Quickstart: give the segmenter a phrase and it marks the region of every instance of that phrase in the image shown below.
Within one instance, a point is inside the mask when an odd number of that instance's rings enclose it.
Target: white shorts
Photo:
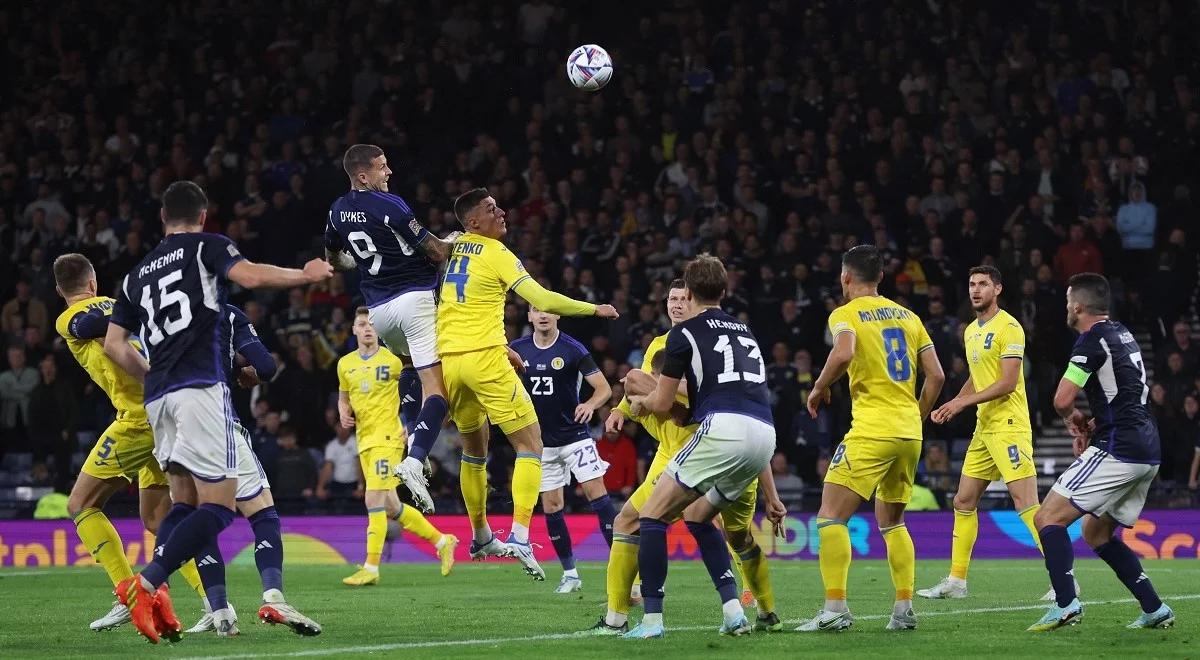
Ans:
[[[235,432],[237,436],[237,477],[238,481],[236,495],[237,501],[245,501],[255,498],[265,489],[269,489],[270,485],[265,472],[253,451],[249,433],[240,423],[236,423]]]
[[[238,421],[230,400],[228,387],[222,382],[204,387],[180,389],[169,393],[147,404],[146,409],[154,435],[154,454],[164,471],[173,463],[182,466],[198,478],[212,482],[238,477],[237,449],[238,439],[235,429]]]
[[[664,471],[682,485],[701,494],[718,509],[723,509],[734,502],[768,465],[775,451],[776,441],[774,426],[761,420],[738,413],[712,413],[705,418],[690,440],[671,460]]]
[[[369,319],[384,344],[396,355],[409,355],[415,368],[420,369],[435,365],[439,362],[436,327],[437,321],[437,308],[432,289],[406,292],[391,300],[371,308],[369,312]]]
[[[1107,515],[1124,527],[1132,527],[1137,521],[1144,506],[1150,485],[1159,470],[1159,465],[1123,462],[1091,445],[1058,479],[1052,487],[1053,491],[1066,498],[1079,510],[1097,517]]]
[[[568,486],[572,473],[578,483],[582,483],[604,477],[609,464],[599,457],[594,439],[589,438],[561,447],[544,447],[542,453],[542,465],[540,492],[545,492]]]

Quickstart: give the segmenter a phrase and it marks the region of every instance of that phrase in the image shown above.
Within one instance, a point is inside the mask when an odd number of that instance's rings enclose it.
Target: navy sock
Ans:
[[[411,441],[408,448],[408,455],[423,462],[436,441],[448,412],[448,405],[446,399],[439,395],[434,395],[427,398],[421,408],[412,432]]]
[[[1077,596],[1075,590],[1073,574],[1073,548],[1066,528],[1060,525],[1049,525],[1039,529],[1039,536],[1041,540],[1045,559],[1045,564],[1049,574],[1051,584],[1055,591],[1058,607],[1064,607],[1071,603]]]
[[[663,589],[667,575],[667,524],[660,520],[652,518],[640,518],[640,538],[638,558],[639,569],[642,581],[642,592],[645,614],[662,613],[664,594]]]
[[[598,498],[590,501],[590,507],[596,514],[599,520],[600,528],[607,544],[611,548],[613,541],[613,528],[614,520],[617,512],[608,494],[606,494]]]
[[[406,429],[410,429],[415,425],[421,406],[422,391],[417,370],[410,367],[402,370],[399,381],[399,390],[402,398],[401,403],[401,420]]]
[[[167,540],[173,531],[183,519],[195,511],[195,507],[189,504],[179,503],[175,503],[164,518],[160,521],[156,537],[153,557],[160,557]]]
[[[283,590],[282,568],[283,564],[283,547],[281,535],[281,523],[275,507],[271,506],[263,509],[250,516],[248,520],[255,534],[255,560],[260,576],[264,592],[271,589]]]
[[[575,568],[575,563],[569,531],[562,511],[544,514],[549,536],[564,570],[571,570]]]
[[[733,576],[730,557],[723,534],[711,522],[705,523],[688,521],[685,525],[696,540],[704,563],[717,590],[722,604],[731,600],[736,600],[738,596],[736,583]]]
[[[141,574],[144,579],[156,588],[166,581],[167,577],[189,559],[195,557],[233,521],[235,515],[233,511],[221,505],[205,503],[188,515],[176,525],[154,560],[144,568]],[[222,585],[224,570],[221,563]]]
[[[195,556],[198,572],[205,589],[206,598],[212,611],[218,611],[228,606],[225,578],[225,565],[217,541],[217,537],[213,536],[208,542]]]
[[[1118,538],[1114,537],[1106,543],[1095,549],[1095,553],[1108,564],[1131,593],[1139,602],[1144,613],[1153,613],[1162,606],[1162,602],[1149,579],[1146,575],[1136,554]]]

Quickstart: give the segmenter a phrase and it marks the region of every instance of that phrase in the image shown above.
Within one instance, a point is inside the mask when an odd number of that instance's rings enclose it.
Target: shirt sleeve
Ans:
[[[1069,359],[1069,363],[1063,378],[1073,383],[1079,387],[1083,387],[1089,379],[1107,360],[1107,355],[1097,339],[1089,333],[1084,333],[1077,340]]]
[[[1000,331],[998,339],[1000,340],[1000,355],[1001,359],[1010,358],[1023,359],[1025,347],[1025,334],[1019,323],[1010,322]]]
[[[110,320],[113,323],[133,333],[139,332],[141,325],[138,308],[130,300],[128,291],[129,281],[128,274],[122,282],[121,289],[114,304]]]
[[[661,375],[680,380],[684,375],[692,358],[692,350],[691,343],[683,334],[683,329],[677,326],[669,332],[664,350],[666,355]]]
[[[107,333],[108,319],[103,310],[97,308],[86,311],[81,311],[72,316],[67,323],[66,330],[70,337],[82,340],[88,340],[102,338]]]
[[[517,285],[525,281],[532,281],[532,277],[527,272],[523,264],[519,258],[506,248],[500,246],[500,250],[492,251],[483,257],[488,265],[492,268],[505,287],[510,290],[515,289]]]
[[[834,310],[830,315],[828,319],[828,326],[831,337],[835,337],[843,332],[849,332],[856,335],[856,329],[850,319],[850,313],[846,306],[841,306]]]
[[[590,353],[583,353],[578,362],[578,367],[579,373],[585,377],[589,376],[600,371],[593,357]]]
[[[350,392],[350,384],[346,376],[345,370],[343,367],[342,361],[339,361],[336,366],[338,375],[339,391],[346,392]]]
[[[345,244],[339,232],[336,230],[332,221],[332,208],[329,212],[329,216],[326,227],[325,234],[325,247],[332,252],[338,252],[345,250]]]
[[[596,305],[592,303],[576,300],[555,292],[546,289],[531,277],[526,275],[516,281],[512,288],[516,294],[529,303],[540,310],[564,316],[590,316],[595,313]]]
[[[260,379],[268,381],[274,376],[277,369],[277,365],[273,357],[259,338],[256,330],[248,317],[239,309],[232,305],[227,305],[226,309],[233,316],[232,325],[232,333],[235,350],[254,368]]]
[[[926,350],[933,349],[934,345],[925,325],[918,320],[916,324],[916,354],[920,354]]]
[[[204,237],[203,250],[201,254],[201,260],[211,273],[219,273],[221,277],[226,277],[229,270],[237,263],[246,260],[233,242],[225,236],[210,234]]]
[[[401,197],[390,193],[383,192],[375,194],[381,201],[383,207],[380,211],[380,215],[387,226],[398,236],[413,248],[417,246],[430,234],[416,218],[411,209]]]

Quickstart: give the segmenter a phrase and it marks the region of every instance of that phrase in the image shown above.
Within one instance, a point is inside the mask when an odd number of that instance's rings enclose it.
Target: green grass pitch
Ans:
[[[1125,630],[1140,611],[1109,569],[1097,559],[1077,561],[1076,573],[1082,585],[1085,615],[1081,625],[1040,635],[1023,631],[1042,614],[1037,598],[1048,588],[1044,569],[1038,561],[979,561],[972,563],[968,600],[916,602],[920,628],[907,632],[884,631],[893,594],[886,562],[857,560],[851,568],[850,596],[857,623],[850,631],[831,634],[757,634],[735,639],[717,636],[720,606],[701,563],[674,562],[668,580],[666,606],[667,638],[635,642],[611,638],[571,638],[570,633],[592,625],[604,611],[604,565],[582,564],[583,592],[562,596],[551,593],[561,571],[550,565],[548,582],[534,583],[512,563],[459,564],[451,577],[441,578],[435,565],[385,565],[380,586],[353,589],[339,583],[354,567],[292,566],[285,573],[288,600],[325,626],[319,638],[302,638],[285,629],[257,625],[254,616],[261,592],[253,567],[229,567],[229,594],[240,614],[241,637],[220,640],[214,635],[187,635],[178,645],[149,646],[128,626],[102,634],[88,631],[87,623],[107,611],[112,600],[104,573],[95,568],[0,570],[0,656],[11,658],[160,658],[345,657],[370,653],[373,657],[438,658],[483,654],[498,658],[609,658],[653,653],[657,658],[732,657],[811,657],[974,657],[991,656],[1061,658],[1200,657],[1200,561],[1146,561],[1146,570],[1179,618],[1175,628],[1166,630]],[[817,611],[823,598],[816,561],[780,561],[770,565],[780,613],[791,628]],[[195,595],[176,579],[175,604],[184,626],[192,625],[201,612]],[[947,571],[946,561],[923,561],[918,564],[917,588],[929,587]]]

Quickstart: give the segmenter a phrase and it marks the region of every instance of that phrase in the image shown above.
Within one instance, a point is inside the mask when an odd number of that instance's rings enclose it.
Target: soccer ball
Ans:
[[[606,51],[599,46],[592,44],[580,46],[573,51],[569,57],[566,64],[567,75],[572,84],[579,89],[591,92],[597,91],[604,87],[612,77],[613,69],[612,60]]]

